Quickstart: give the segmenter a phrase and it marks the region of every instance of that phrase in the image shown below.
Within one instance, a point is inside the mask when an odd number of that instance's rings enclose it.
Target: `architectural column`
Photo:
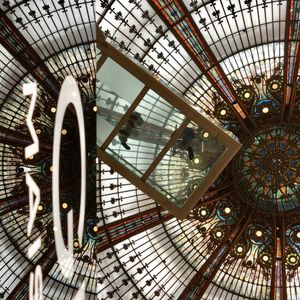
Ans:
[[[277,275],[280,276],[281,290],[281,296],[282,294],[281,300],[287,300],[286,275],[285,260],[286,260],[285,256],[286,238],[286,228],[285,217],[282,217],[281,222],[281,227],[279,228],[280,232],[278,232],[279,237],[280,241],[280,251],[277,251],[277,255],[278,263],[280,263],[280,274]]]
[[[278,223],[274,220],[273,223],[273,240],[274,238],[273,245],[273,255],[271,281],[271,286],[270,299],[273,300],[279,299],[282,300],[287,300],[286,276],[285,259],[286,234],[286,228],[285,219],[283,216]],[[276,224],[280,224],[279,226]]]

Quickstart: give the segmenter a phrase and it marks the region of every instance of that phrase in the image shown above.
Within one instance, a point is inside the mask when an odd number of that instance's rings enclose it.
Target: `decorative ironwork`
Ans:
[[[56,265],[49,266],[44,297],[56,299],[73,298],[75,286],[87,276],[89,288],[99,294],[89,294],[89,299],[177,299],[196,273],[202,272],[194,283],[191,298],[203,294],[204,299],[228,299],[241,298],[267,300],[276,298],[276,293],[282,300],[299,298],[300,236],[299,217],[292,208],[298,208],[299,190],[299,127],[288,126],[280,128],[275,126],[285,111],[284,119],[298,125],[300,118],[300,87],[298,74],[299,54],[299,1],[252,1],[171,1],[160,1],[182,40],[177,39],[147,1],[124,0],[24,1],[8,0],[0,3],[3,12],[30,44],[31,48],[5,27],[8,23],[0,22],[0,36],[10,53],[0,45],[1,84],[0,99],[0,146],[1,162],[0,213],[1,265],[0,298],[25,298],[28,294],[27,271],[33,267],[24,256],[28,240],[25,234],[28,194],[22,185],[23,176],[16,172],[17,165],[28,167],[44,182],[42,193],[43,199],[37,218],[36,231],[42,231],[45,237],[40,258],[48,260],[46,251],[50,252],[53,239],[50,211],[49,185],[51,160],[51,136],[55,113],[55,96],[58,84],[67,73],[72,73],[76,78],[84,94],[83,103],[89,119],[95,105],[93,64],[93,12],[96,3],[97,23],[111,41],[116,42],[124,53],[128,54],[189,99],[191,105],[217,119],[228,129],[240,137],[240,127],[232,111],[216,91],[215,86],[231,99],[230,82],[242,104],[254,120],[264,128],[251,141],[245,140],[245,147],[238,158],[233,171],[236,187],[242,197],[237,196],[232,185],[220,190],[221,184],[215,183],[199,201],[197,208],[183,222],[172,218],[149,228],[144,224],[157,220],[155,216],[133,220],[139,214],[146,215],[147,210],[155,209],[155,203],[124,178],[102,163],[97,173],[97,205],[90,200],[83,247],[79,249],[77,239],[73,242],[76,259],[76,274],[67,286]],[[24,125],[28,102],[22,95],[21,84],[34,78],[32,74],[41,81],[47,78],[43,84],[49,91],[40,90],[34,122],[40,131],[41,153],[31,160],[24,160],[22,149],[31,141]],[[227,247],[215,249],[223,242],[227,232],[236,226],[244,204],[241,198],[251,203],[256,216],[226,255]],[[189,188],[194,188],[190,171],[202,162],[196,154],[195,161],[189,162],[178,175],[179,180],[190,181]],[[67,155],[74,131],[70,120],[61,150]],[[183,46],[186,45],[213,78],[210,83]],[[216,61],[209,61],[201,41],[194,35],[201,31]],[[268,225],[263,222],[271,212],[287,215],[285,228],[281,219],[276,215]],[[108,229],[105,233],[106,250],[96,251],[104,227]],[[222,172],[223,184],[233,181],[232,172]],[[187,7],[188,19],[178,9],[178,4]],[[275,153],[268,145],[273,142],[280,155],[273,160]],[[72,197],[64,193],[66,203],[72,206]],[[225,74],[216,74],[216,63],[223,69]],[[143,134],[146,138],[150,131],[146,122]],[[40,56],[42,60],[35,60],[32,50]],[[94,159],[92,152],[89,158],[93,167]],[[62,182],[62,187],[76,185]],[[119,117],[111,114],[112,123]],[[273,197],[273,185],[278,195]],[[265,155],[260,152],[259,147],[266,151]],[[285,184],[279,179],[282,173]],[[150,129],[160,132],[160,127]],[[266,211],[258,215],[260,208]],[[116,244],[109,243],[115,237]],[[90,130],[88,140],[92,141]],[[11,55],[19,56],[19,61]]]

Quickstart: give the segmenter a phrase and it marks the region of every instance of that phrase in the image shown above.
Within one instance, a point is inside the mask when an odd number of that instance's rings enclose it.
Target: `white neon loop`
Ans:
[[[27,236],[29,237],[31,234],[37,212],[38,205],[40,204],[40,200],[41,198],[40,194],[40,190],[38,186],[33,179],[29,173],[26,173],[26,185],[28,186],[29,192],[29,218],[27,226]]]
[[[32,300],[43,300],[43,280],[42,269],[40,265],[39,264],[36,268],[34,274],[32,271],[30,274],[29,294],[29,299]]]
[[[35,83],[27,83],[29,84],[24,84],[23,89],[23,94],[26,96],[32,95],[32,96],[27,116],[26,121],[27,126],[29,130],[31,136],[33,140],[33,144],[30,145],[25,148],[25,157],[26,159],[34,155],[39,152],[39,140],[35,131],[34,126],[32,120],[33,114],[35,107],[37,95],[37,84]]]
[[[80,210],[77,234],[80,246],[82,245],[85,211],[86,183],[86,152],[85,131],[83,110],[80,96],[80,92],[75,79],[71,76],[67,76],[63,83],[58,100],[55,121],[53,145],[53,167],[52,190],[53,212],[53,219],[54,225],[57,229],[54,233],[56,249],[58,260],[62,273],[67,277],[71,276],[73,271],[69,270],[70,261],[73,257],[73,247],[69,246],[73,243],[73,232],[71,228],[73,228],[73,211],[71,210],[68,214],[68,239],[69,249],[66,248],[63,238],[61,225],[60,214],[59,184],[60,154],[61,133],[65,112],[69,104],[73,104],[77,116],[80,140],[81,162],[81,185],[80,206]]]

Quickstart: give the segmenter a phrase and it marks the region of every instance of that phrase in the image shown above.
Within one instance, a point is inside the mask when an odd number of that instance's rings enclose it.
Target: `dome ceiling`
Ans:
[[[136,234],[128,230],[127,239],[102,253],[103,261],[100,298],[132,299],[297,299],[299,283],[298,278],[300,229],[298,225],[299,173],[299,116],[298,71],[299,64],[298,49],[298,35],[299,3],[291,1],[99,1],[97,8],[97,23],[108,39],[125,54],[129,55],[189,100],[193,108],[214,118],[238,137],[243,146],[239,154],[204,195],[186,220],[180,221],[175,219],[165,220],[168,214],[159,207],[157,213],[161,216],[160,225],[150,220],[145,226],[142,233],[138,226]],[[129,227],[128,220],[136,223],[136,217],[152,213],[154,203],[108,167],[103,164],[101,177],[104,182],[101,193],[104,224],[109,224],[123,218]],[[188,170],[180,174],[189,180]]]
[[[62,277],[56,259],[53,232],[51,188],[52,176],[52,143],[57,97],[61,83],[67,75],[72,74],[76,79],[81,89],[87,124],[91,125],[93,115],[95,59],[94,1],[4,1],[0,1],[0,85],[0,150],[1,154],[0,175],[1,180],[0,197],[1,231],[0,288],[0,297],[6,299],[25,299],[28,295],[29,275],[38,263],[43,268],[44,286],[43,294],[45,299],[65,299],[73,297],[82,282],[87,277],[86,294],[88,299],[96,299],[97,273],[97,263],[94,258],[95,238],[90,228],[97,215],[95,197],[95,180],[92,171],[90,180],[88,201],[85,247],[77,252],[78,246],[74,240],[74,248],[76,259],[74,276],[68,280]],[[72,112],[67,112],[63,125],[61,154],[62,160],[61,185],[62,218],[65,218],[67,212],[71,207],[76,211],[79,176],[78,171],[79,150],[77,146],[78,136],[75,119]],[[34,127],[40,142],[40,152],[26,160],[24,156],[24,148],[32,142],[26,123],[26,119],[31,98],[23,95],[23,85],[32,81],[38,81],[38,93],[33,118]],[[28,201],[28,188],[25,182],[25,173],[30,174],[41,189],[41,199],[31,236],[27,238],[27,227],[29,214]],[[35,257],[30,261],[27,256],[28,247],[39,235],[42,240],[42,246]]]
[[[0,1],[0,117],[0,142],[1,164],[0,212],[1,216],[0,299],[22,299],[28,295],[28,277],[35,264],[42,264],[44,272],[44,299],[67,299],[73,296],[83,280],[87,280],[86,299],[298,299],[300,294],[299,271],[300,261],[299,178],[299,118],[300,112],[298,79],[299,1],[200,1],[151,1],[128,0],[54,1]],[[124,54],[131,56],[189,100],[193,108],[212,117],[235,134],[243,145],[242,150],[208,190],[184,221],[178,220],[120,175],[95,157],[94,139],[95,71],[95,17],[97,24],[110,42],[114,42]],[[74,277],[67,281],[60,273],[54,252],[51,194],[52,139],[58,89],[67,74],[75,76],[80,87],[88,131],[88,187],[84,245],[81,249],[76,238],[73,242],[76,260]],[[71,110],[66,114],[62,136],[61,206],[63,219],[70,208],[78,212],[79,152],[76,122]],[[34,119],[35,128],[40,140],[40,153],[29,159],[24,159],[24,148],[32,142],[25,121],[31,99],[23,96],[22,85],[30,81],[38,81],[38,96]],[[42,199],[32,237],[27,238],[28,208],[28,193],[24,175],[30,173],[41,187]],[[42,248],[32,262],[25,256],[29,245],[38,235],[42,235]],[[12,24],[13,34],[9,35],[8,24]]]

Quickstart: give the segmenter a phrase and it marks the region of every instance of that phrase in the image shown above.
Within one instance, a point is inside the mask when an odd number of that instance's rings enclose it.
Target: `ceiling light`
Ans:
[[[204,132],[203,135],[204,138],[208,138],[209,137],[209,133],[208,132]]]
[[[269,112],[269,108],[267,107],[263,107],[262,112],[266,114],[267,113]]]
[[[41,204],[39,204],[37,208],[39,210],[37,211],[42,211],[43,209],[43,205]]]
[[[97,112],[97,108],[98,110],[97,106],[94,106],[93,109],[94,112]]]
[[[65,201],[63,204],[62,202],[62,206],[65,210],[68,206],[68,205]]]
[[[270,261],[269,260],[269,259],[268,255],[264,255],[262,258],[264,262]]]
[[[98,227],[96,226],[94,226],[93,229],[94,232],[97,232],[98,231]]]
[[[296,257],[292,256],[291,256],[289,260],[291,263],[295,263],[296,261]]]
[[[221,231],[217,231],[216,233],[216,237],[220,238],[222,236],[222,232]]]
[[[296,235],[299,240],[300,238],[300,231],[298,231]]]
[[[258,230],[255,232],[255,233],[257,237],[262,237],[262,233],[263,235],[262,231]]]
[[[37,135],[38,133],[38,135],[41,134],[41,129],[37,128],[35,131]]]
[[[195,164],[199,164],[200,161],[199,158],[195,158],[194,161]]]
[[[55,107],[51,107],[51,112],[54,113],[56,112],[56,108]]]
[[[278,83],[274,82],[276,83],[273,83],[271,87],[272,87],[273,90],[277,90],[279,86]]]
[[[250,98],[251,95],[250,92],[249,93],[248,91],[244,93],[244,98],[246,99]]]
[[[49,168],[52,173],[53,171],[53,166],[49,166],[51,167]]]
[[[225,207],[224,210],[225,213],[228,214],[231,212],[231,208],[229,207]]]
[[[238,246],[237,248],[237,252],[240,253],[244,252],[243,251],[243,247],[242,246]]]
[[[221,115],[224,116],[228,113],[227,112],[225,109],[222,109],[220,112]]]
[[[67,130],[66,129],[62,129],[61,133],[62,135],[66,135],[67,134]]]
[[[203,210],[200,210],[200,215],[202,216],[206,216],[207,215],[207,211],[205,209],[201,209]]]

